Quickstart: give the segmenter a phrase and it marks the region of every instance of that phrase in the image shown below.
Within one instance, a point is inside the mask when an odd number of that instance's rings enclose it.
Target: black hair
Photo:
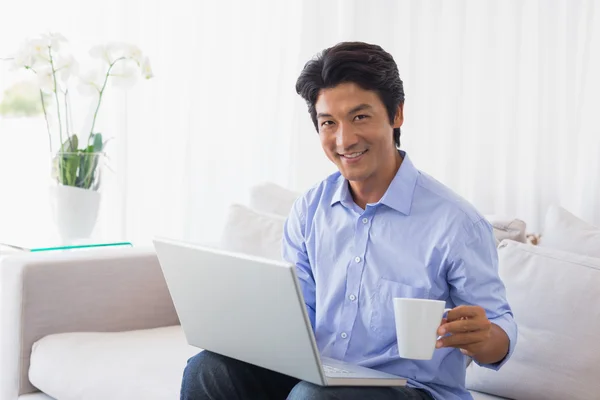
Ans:
[[[385,106],[391,125],[394,120],[399,106],[404,103],[404,94],[403,83],[400,78],[397,66],[392,56],[377,45],[360,42],[343,42],[320,52],[317,56],[306,63],[296,83],[296,91],[307,103],[309,113],[318,132],[315,104],[321,89],[332,88],[342,83],[353,82],[365,90],[375,91]],[[400,149],[400,128],[394,128],[393,139],[396,147]]]

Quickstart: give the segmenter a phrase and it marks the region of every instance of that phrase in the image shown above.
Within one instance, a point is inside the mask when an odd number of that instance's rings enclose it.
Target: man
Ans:
[[[498,275],[496,246],[491,227],[471,205],[432,178],[416,169],[405,152],[399,150],[404,100],[403,84],[392,56],[376,45],[353,42],[337,44],[307,63],[297,81],[296,90],[306,101],[325,154],[340,170],[311,189],[296,201],[286,222],[283,243],[283,257],[296,265],[306,306],[320,352],[325,356],[358,364],[408,378],[408,386],[403,388],[321,387],[208,352],[201,353],[188,362],[182,384],[182,399],[427,399],[446,400],[471,398],[465,387],[465,368],[467,356],[482,366],[498,369],[508,360],[516,344],[517,329],[505,297],[505,289]],[[425,361],[403,359],[398,356],[392,300],[395,296],[445,300],[450,310],[438,329],[439,339],[432,359]]]

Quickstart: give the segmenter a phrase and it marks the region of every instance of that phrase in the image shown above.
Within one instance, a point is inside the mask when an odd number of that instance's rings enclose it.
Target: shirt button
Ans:
[[[363,218],[362,220],[363,224],[367,224],[368,222],[368,218]]]
[[[349,336],[347,334],[346,332],[342,332],[341,335],[342,338],[345,339]]]
[[[352,293],[349,297],[350,300],[352,301],[356,300],[356,296],[353,294]]]
[[[356,258],[354,259],[356,263],[359,263],[361,261],[361,257],[357,256],[358,257],[354,257]]]

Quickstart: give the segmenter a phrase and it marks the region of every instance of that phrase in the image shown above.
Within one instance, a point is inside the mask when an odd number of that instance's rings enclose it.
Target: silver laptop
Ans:
[[[189,243],[165,239],[154,239],[154,246],[188,344],[322,386],[405,386],[406,379],[393,375],[320,356],[305,307],[294,266],[286,263],[233,253]]]

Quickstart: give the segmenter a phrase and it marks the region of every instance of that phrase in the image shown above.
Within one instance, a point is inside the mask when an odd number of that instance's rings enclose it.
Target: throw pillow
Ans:
[[[558,206],[552,206],[548,208],[545,218],[545,223],[540,240],[539,246],[558,248],[562,250],[594,257],[600,257],[600,228],[594,226],[582,220],[565,209]]]
[[[232,204],[229,208],[227,219],[220,240],[219,247],[228,251],[237,252],[272,259],[281,260],[282,238],[285,218],[281,216],[259,212],[241,204]]]
[[[590,399],[598,397],[598,380],[597,367],[600,363],[600,348],[597,344],[600,327],[600,302],[597,297],[600,284],[600,259],[512,241],[503,241],[499,248],[499,273],[506,286],[507,297],[513,311],[518,327],[518,338],[512,358],[497,372],[471,363],[467,369],[467,388],[499,396],[523,400],[546,399]]]
[[[273,183],[264,183],[251,187],[250,192],[250,198],[249,205],[251,208],[260,212],[274,214],[287,217],[295,200],[301,195],[301,193],[295,192]]]

